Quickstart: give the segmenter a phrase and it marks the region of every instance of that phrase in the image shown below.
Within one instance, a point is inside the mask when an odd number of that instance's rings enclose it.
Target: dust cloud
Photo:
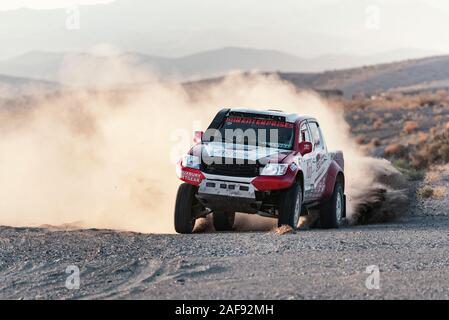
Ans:
[[[85,228],[106,228],[156,233],[173,233],[173,210],[178,181],[175,175],[175,163],[179,156],[189,148],[194,130],[205,129],[217,111],[223,107],[272,108],[312,115],[319,119],[330,149],[341,149],[345,152],[349,213],[353,223],[363,222],[362,216],[375,215],[375,211],[384,212],[382,205],[388,196],[403,187],[392,186],[378,178],[398,172],[387,162],[363,157],[351,139],[341,108],[330,105],[312,93],[301,92],[274,76],[251,74],[231,74],[220,81],[192,87],[160,81],[147,72],[121,62],[113,61],[113,68],[92,69],[77,60],[77,66],[64,67],[65,72],[76,72],[76,78],[87,77],[90,87],[69,87],[54,93],[40,93],[36,89],[26,98],[17,99],[7,106],[0,106],[0,225],[20,226],[69,225]],[[239,230],[269,230],[275,222],[271,220],[238,216],[236,224]],[[375,194],[382,194],[381,203],[371,207],[361,192],[371,193],[374,185]],[[106,80],[107,86],[97,85]],[[62,78],[71,76],[63,73]]]

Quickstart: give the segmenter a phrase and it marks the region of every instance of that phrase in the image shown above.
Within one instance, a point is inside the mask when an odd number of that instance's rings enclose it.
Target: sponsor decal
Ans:
[[[311,179],[312,177],[313,172],[313,168],[311,162],[309,161],[307,161],[306,176],[307,179]]]
[[[202,179],[202,174],[200,173],[193,172],[189,171],[185,171],[183,170],[181,174],[181,179],[182,179],[195,183],[200,183]]]
[[[226,119],[226,122],[234,123],[238,123],[251,124],[265,126],[271,126],[281,128],[293,128],[294,124],[292,123],[274,120],[248,118],[240,117],[230,117]]]
[[[325,185],[326,180],[324,175],[318,183],[316,187],[316,192],[320,194],[324,192],[326,184]]]
[[[298,168],[297,164],[293,162],[293,163],[290,164],[290,170],[294,172],[294,170],[295,172]]]

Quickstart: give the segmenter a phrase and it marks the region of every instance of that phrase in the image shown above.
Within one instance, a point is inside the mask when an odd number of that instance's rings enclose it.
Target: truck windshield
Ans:
[[[291,150],[293,148],[294,138],[294,124],[292,123],[274,120],[248,117],[227,117],[214,135],[214,141],[219,141],[237,144],[251,145],[265,147]]]

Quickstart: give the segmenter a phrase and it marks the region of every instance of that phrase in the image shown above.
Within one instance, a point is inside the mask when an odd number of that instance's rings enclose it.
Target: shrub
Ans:
[[[406,153],[406,148],[404,145],[398,144],[391,144],[387,146],[384,151],[384,155],[387,156],[391,157],[392,156],[398,158],[403,157]]]
[[[360,145],[361,145],[366,143],[366,140],[364,136],[358,136],[357,138],[356,136],[355,142]]]
[[[449,130],[449,123],[448,121],[445,125],[445,130]]]
[[[412,164],[414,168],[424,168],[431,164],[440,164],[449,162],[449,133],[445,132],[440,133],[434,128],[432,128],[430,136],[425,143],[420,144],[413,154],[410,156]]]
[[[410,168],[410,163],[404,159],[397,159],[399,160],[395,160],[393,163],[394,166],[399,169],[409,170]]]
[[[373,138],[371,141],[372,145],[376,147],[380,146],[381,144],[381,142],[379,138]]]
[[[432,197],[436,199],[443,199],[446,195],[446,187],[442,186],[439,186],[434,189]]]
[[[383,124],[383,119],[380,118],[376,119],[373,123],[373,129],[377,129],[375,130],[382,128]]]
[[[427,158],[423,155],[419,153],[415,154],[414,153],[411,157],[411,162],[412,166],[416,169],[423,169],[427,167],[429,163]]]
[[[426,199],[431,198],[434,194],[434,190],[430,186],[426,186],[422,188],[421,188],[418,190],[418,194],[424,199]]]
[[[410,169],[410,170],[406,172],[407,176],[408,176],[409,180],[414,181],[419,181],[424,179],[425,175],[423,171],[422,170]]]
[[[394,161],[393,164],[400,172],[407,176],[410,181],[416,181],[423,180],[425,176],[424,172],[422,170],[418,170],[412,167],[412,166],[408,160],[402,158]]]
[[[425,178],[425,182],[428,183],[433,183],[439,180],[441,175],[441,173],[437,171],[430,171],[426,173]]]
[[[419,128],[418,123],[414,121],[407,121],[404,123],[403,130],[404,132],[408,134],[410,134],[412,133]]]
[[[429,138],[429,135],[428,134],[423,132],[419,132],[418,134],[417,143],[419,144],[423,144],[427,142]]]

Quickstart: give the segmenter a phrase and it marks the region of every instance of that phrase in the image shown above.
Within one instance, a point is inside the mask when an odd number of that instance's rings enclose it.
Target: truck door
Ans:
[[[304,179],[304,201],[308,201],[312,199],[314,190],[313,177],[313,151],[310,153],[305,155],[300,158],[300,165],[303,169]],[[300,127],[300,134],[299,141],[301,142],[305,141],[313,143],[308,124],[304,121]]]
[[[311,134],[313,142],[312,164],[313,170],[312,169],[313,198],[319,198],[324,191],[325,185],[325,177],[327,170],[328,158],[327,152],[327,148],[320,129],[318,123],[314,121],[310,121],[309,124]]]

